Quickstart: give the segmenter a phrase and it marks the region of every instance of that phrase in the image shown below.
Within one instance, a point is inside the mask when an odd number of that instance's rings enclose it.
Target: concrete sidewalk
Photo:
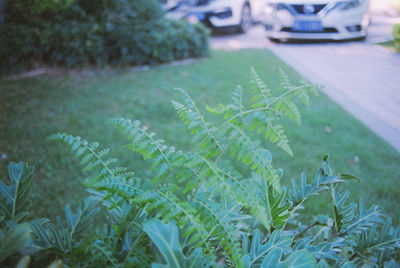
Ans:
[[[288,44],[269,47],[275,54],[312,82],[321,83],[325,85],[324,91],[328,96],[339,104],[400,152],[400,54],[385,48],[370,44],[353,42],[355,43],[331,44]]]

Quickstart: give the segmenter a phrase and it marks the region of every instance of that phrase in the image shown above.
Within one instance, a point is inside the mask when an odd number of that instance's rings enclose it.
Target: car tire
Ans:
[[[241,21],[238,27],[238,32],[241,33],[245,33],[250,28],[251,24],[251,9],[249,4],[247,3],[243,6],[241,14]]]

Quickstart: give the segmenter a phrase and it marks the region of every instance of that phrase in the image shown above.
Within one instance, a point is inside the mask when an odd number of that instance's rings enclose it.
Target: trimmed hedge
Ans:
[[[116,66],[134,65],[164,62],[190,57],[197,57],[205,55],[208,51],[208,40],[209,32],[203,25],[193,25],[183,21],[177,21],[164,18],[158,2],[153,0],[52,0],[8,0],[5,6],[6,19],[0,26],[0,37],[2,41],[0,48],[1,73],[11,72],[30,67],[36,64],[62,65],[70,67],[89,65],[103,65],[110,64]],[[37,3],[46,3],[41,6]]]

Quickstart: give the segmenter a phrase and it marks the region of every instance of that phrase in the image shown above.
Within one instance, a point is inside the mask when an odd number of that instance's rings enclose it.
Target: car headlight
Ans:
[[[273,10],[274,11],[284,10],[288,8],[287,7],[285,4],[279,3],[269,3],[268,2],[267,7]]]
[[[347,0],[349,1],[344,1],[338,2],[336,3],[335,8],[341,10],[346,10],[358,7],[362,4],[362,0]]]

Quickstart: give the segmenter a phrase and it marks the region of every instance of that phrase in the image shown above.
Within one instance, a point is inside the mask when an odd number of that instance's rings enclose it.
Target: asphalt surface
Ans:
[[[212,36],[211,45],[213,49],[223,49],[268,48],[285,62],[309,80],[324,85],[324,91],[327,95],[396,149],[400,152],[400,54],[386,48],[376,45],[376,43],[392,39],[392,27],[394,23],[400,22],[400,18],[389,17],[379,14],[372,17],[368,36],[365,41],[330,42],[318,43],[313,42],[301,43],[288,43],[278,44],[270,42],[265,36],[265,32],[261,25],[255,26],[246,34],[231,34]]]

